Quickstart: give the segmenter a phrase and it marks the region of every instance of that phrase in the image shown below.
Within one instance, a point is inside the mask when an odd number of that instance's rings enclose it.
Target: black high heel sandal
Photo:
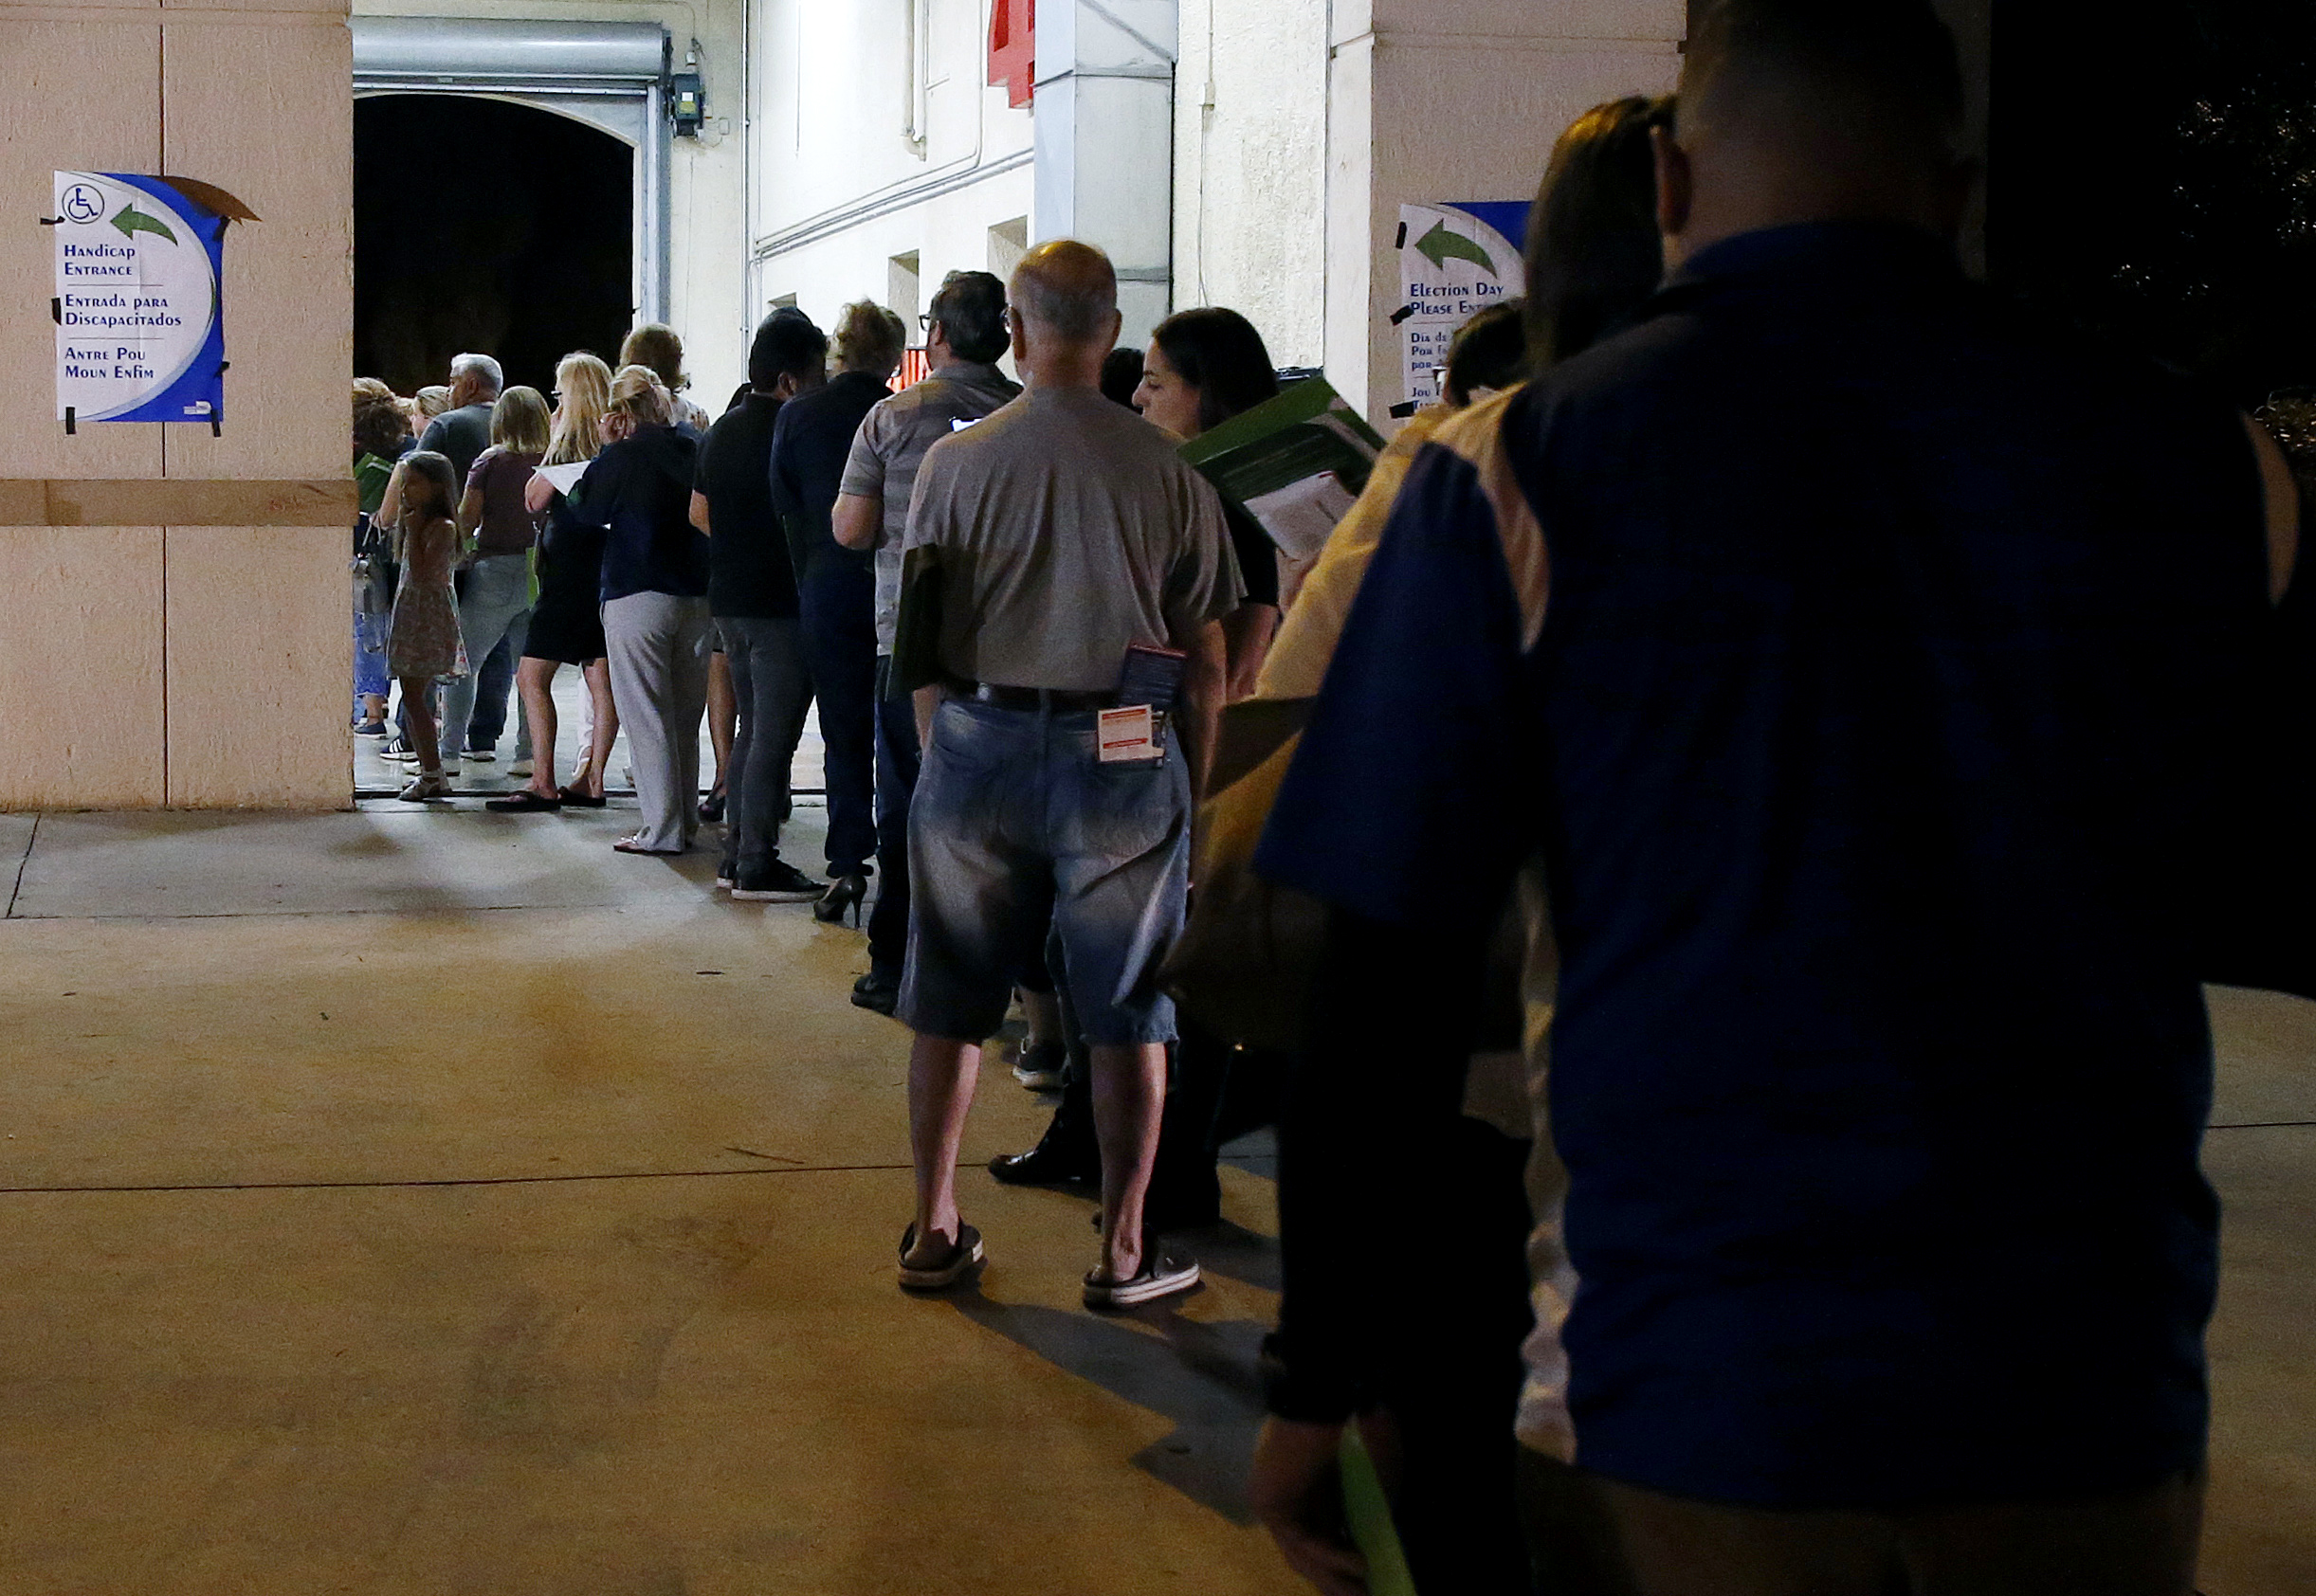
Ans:
[[[812,913],[816,921],[826,924],[843,924],[849,910],[855,927],[859,926],[866,886],[866,879],[858,875],[849,875],[835,879],[824,895],[813,904]]]

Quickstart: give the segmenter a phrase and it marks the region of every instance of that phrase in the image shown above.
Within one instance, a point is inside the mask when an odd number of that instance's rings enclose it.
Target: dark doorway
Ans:
[[[607,133],[548,112],[468,95],[387,95],[357,100],[355,121],[356,267],[355,374],[380,377],[401,393],[445,380],[450,358],[465,350],[490,354],[501,360],[508,382],[550,390],[556,360],[574,349],[613,356],[630,323],[634,151]]]
[[[1995,282],[2062,317],[2201,374],[2247,408],[2279,389],[2316,384],[2316,7],[2306,0],[2195,0],[2148,11],[2026,6],[2014,0],[1995,9],[1995,81],[1989,259]]]

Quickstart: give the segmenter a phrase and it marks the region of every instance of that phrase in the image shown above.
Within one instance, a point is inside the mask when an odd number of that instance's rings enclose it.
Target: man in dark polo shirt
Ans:
[[[1924,0],[1723,0],[1699,20],[1658,170],[1670,281],[1635,328],[1446,426],[1410,472],[1257,856],[1259,871],[1336,906],[1337,948],[1314,1008],[1319,1040],[1283,1114],[1284,1295],[1255,1496],[1291,1560],[1315,1575],[1345,1567],[1321,1509],[1341,1419],[1393,1392],[1426,1295],[1410,1278],[1379,1302],[1369,1267],[1423,1236],[1418,1147],[1457,1102],[1452,988],[1517,865],[1541,859],[1560,962],[1551,1040],[1551,1129],[1569,1173],[1564,1234],[1578,1282],[1564,1328],[1577,1467],[1553,1476],[1555,1590],[1665,1596],[2187,1596],[2193,1585],[2207,1415],[2202,1333],[2216,1294],[2217,1204],[2197,1165],[2214,1066],[2189,911],[2214,753],[2249,692],[2297,538],[2289,475],[2240,415],[2157,368],[2021,325],[1961,277],[1949,242],[1966,186],[1951,151],[1960,95],[1952,44]],[[1423,1503],[1409,1551],[1425,1588],[1525,1589],[1526,1570],[1459,1583],[1462,1526],[1501,1503]]]
[[[827,336],[798,311],[776,311],[759,326],[750,350],[750,392],[713,425],[702,446],[690,510],[692,523],[710,537],[709,608],[732,677],[739,715],[726,776],[726,834],[719,880],[738,900],[801,901],[819,897],[819,884],[778,856],[778,832],[787,810],[791,768],[812,697],[811,679],[799,631],[797,589],[784,535],[771,498],[769,467],[774,432],[783,404],[825,381]]]
[[[884,692],[884,678],[895,644],[904,535],[916,474],[926,453],[938,443],[1013,399],[1022,390],[996,364],[1010,350],[1005,284],[987,271],[951,272],[932,300],[926,350],[929,375],[874,406],[858,429],[831,517],[832,538],[844,549],[874,553],[878,673],[875,743],[879,886],[868,928],[871,969],[855,983],[853,1003],[889,1015],[897,1003],[910,921],[907,844],[909,805],[919,771],[920,751],[912,707]]]

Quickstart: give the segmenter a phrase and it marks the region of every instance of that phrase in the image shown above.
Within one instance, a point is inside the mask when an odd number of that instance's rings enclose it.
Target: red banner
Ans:
[[[1018,109],[1030,106],[1033,99],[1035,0],[993,0],[989,52],[989,84],[1007,87],[1010,106]]]

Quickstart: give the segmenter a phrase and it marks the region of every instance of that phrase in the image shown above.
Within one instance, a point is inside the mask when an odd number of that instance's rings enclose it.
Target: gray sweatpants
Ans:
[[[678,851],[688,846],[698,827],[699,744],[709,674],[709,616],[707,600],[646,591],[608,602],[602,608],[612,696],[628,738],[641,820],[637,845],[653,851]]]

